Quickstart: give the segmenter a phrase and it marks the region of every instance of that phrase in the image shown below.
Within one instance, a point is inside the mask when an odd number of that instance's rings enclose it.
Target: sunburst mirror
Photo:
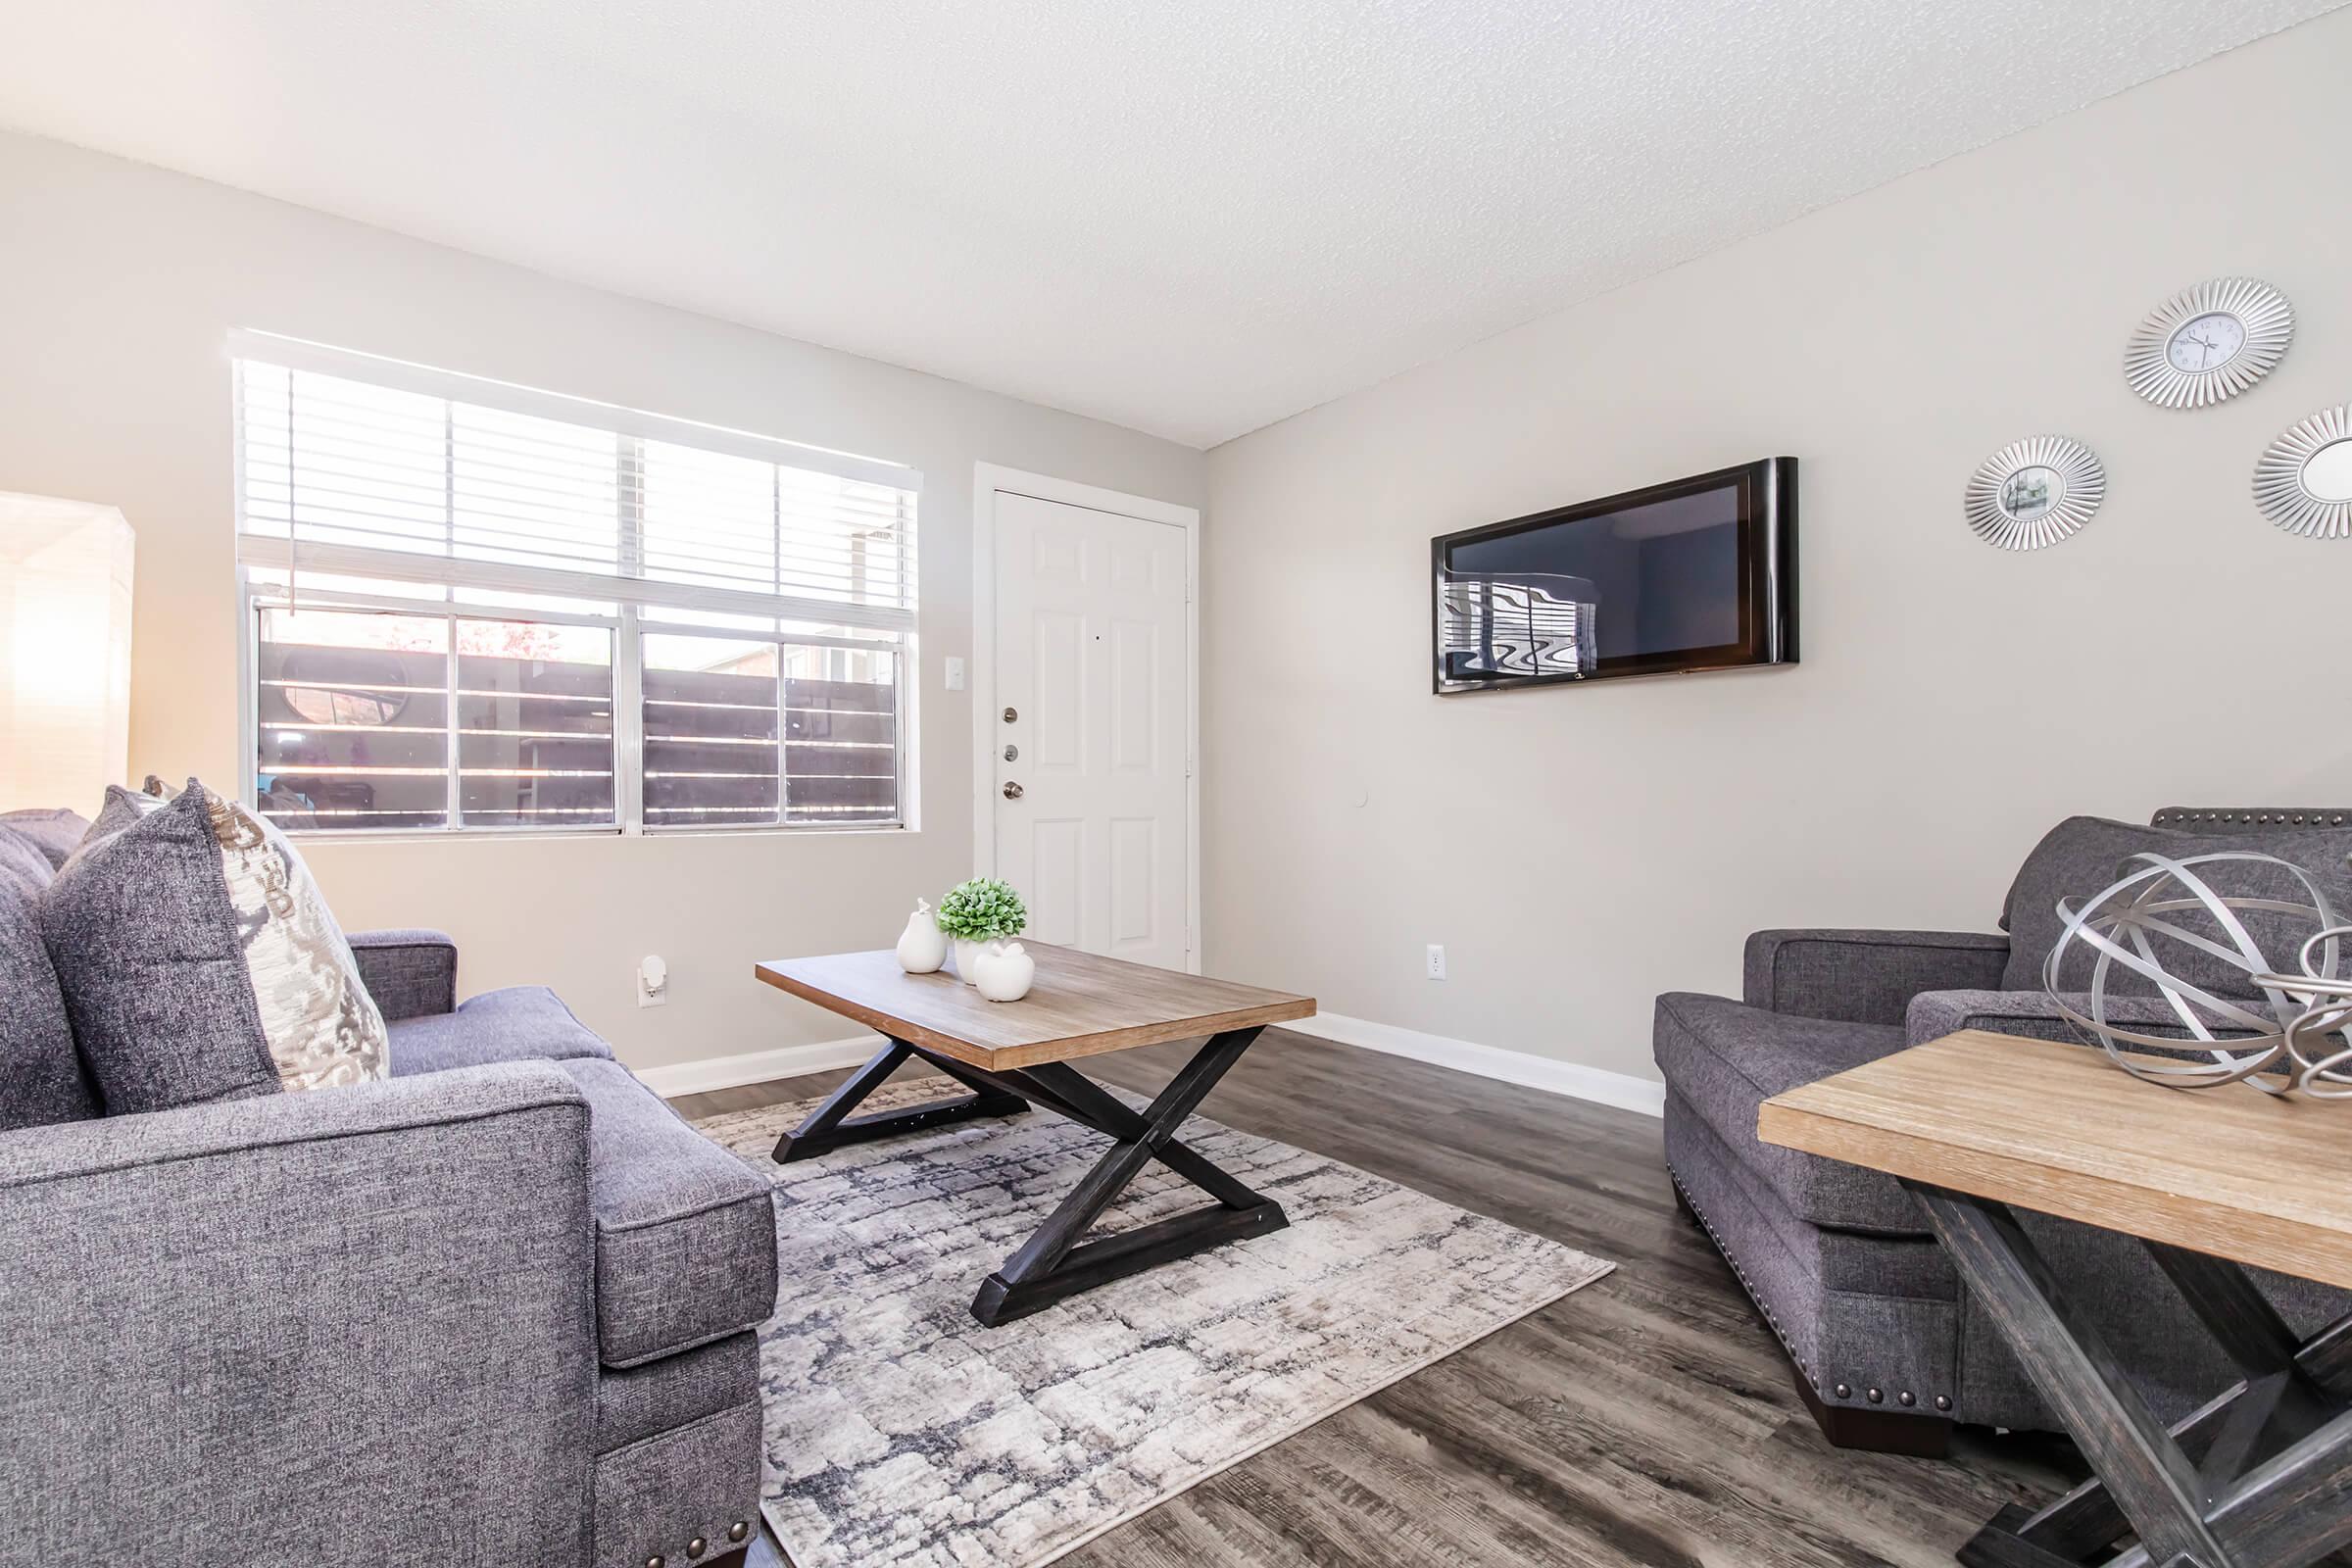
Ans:
[[[2133,332],[2125,355],[2126,375],[2133,390],[2152,404],[2175,409],[2200,409],[2234,397],[2264,378],[2281,361],[2294,335],[2294,312],[2280,291],[2254,278],[2234,277],[2210,280],[2174,296],[2151,313]]]
[[[1970,477],[1963,500],[1969,525],[1982,540],[2003,549],[2032,550],[2057,543],[2076,533],[2095,513],[2105,494],[2106,474],[2098,456],[2082,443],[2063,436],[2038,436],[2011,444],[1987,459]]]
[[[2253,490],[2257,505],[2273,522],[2289,533],[2312,538],[2352,537],[2352,406],[2320,411],[2287,429],[2266,449],[2254,471]]]

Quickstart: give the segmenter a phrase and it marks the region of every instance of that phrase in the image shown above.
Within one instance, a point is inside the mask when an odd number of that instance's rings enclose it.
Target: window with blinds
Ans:
[[[351,831],[564,828],[619,831],[903,822],[904,700],[915,619],[914,524],[919,476],[894,465],[264,336],[240,333],[235,358],[239,558],[252,625],[250,704],[255,808],[289,829]]]

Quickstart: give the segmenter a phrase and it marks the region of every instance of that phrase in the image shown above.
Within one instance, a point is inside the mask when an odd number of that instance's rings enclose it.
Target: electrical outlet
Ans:
[[[1446,980],[1447,976],[1446,951],[1443,945],[1431,944],[1426,949],[1426,974],[1428,979],[1438,981]]]
[[[638,966],[635,977],[635,988],[638,1004],[641,1008],[666,1005],[668,999],[668,970],[665,961],[658,956],[648,956]]]

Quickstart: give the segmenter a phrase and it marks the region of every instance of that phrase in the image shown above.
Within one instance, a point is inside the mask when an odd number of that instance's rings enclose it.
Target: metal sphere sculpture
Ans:
[[[2352,1044],[2344,1036],[2352,1015],[2352,976],[2344,975],[2341,961],[2352,948],[2352,925],[2340,924],[2322,890],[2301,868],[2271,856],[2242,852],[2220,852],[2177,858],[2149,852],[2130,857],[2124,876],[2079,906],[2062,899],[2056,908],[2065,926],[2043,963],[2043,984],[2060,1014],[2098,1042],[2117,1066],[2141,1079],[2177,1088],[2206,1088],[2242,1081],[2274,1096],[2298,1092],[2317,1098],[2352,1098]],[[2190,1038],[2127,1028],[2110,1017],[2110,982],[2118,966],[2149,981]],[[2262,1002],[2223,996],[2166,967],[2158,942],[2197,952],[2246,975]],[[2283,916],[2313,933],[2298,948],[2299,974],[2283,974],[2263,953],[2243,916]],[[2269,898],[2217,892],[2203,869],[2225,863],[2269,867],[2292,880],[2280,889],[2303,897]],[[2087,986],[2087,1014],[2059,986],[2066,957],[2080,949],[2095,954]],[[2162,1060],[2134,1053],[2167,1053]]]

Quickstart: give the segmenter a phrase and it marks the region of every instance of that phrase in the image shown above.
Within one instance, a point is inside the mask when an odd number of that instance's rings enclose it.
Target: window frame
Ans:
[[[614,821],[466,825],[459,797],[461,735],[454,694],[445,715],[450,815],[441,826],[288,828],[308,839],[383,842],[517,837],[602,838],[710,834],[915,832],[919,808],[913,704],[919,689],[919,576],[915,547],[920,506],[908,519],[902,557],[908,605],[903,610],[794,597],[790,612],[764,606],[755,613],[868,629],[872,638],[786,633],[644,618],[645,604],[597,592],[624,576],[560,585],[543,581],[512,593],[549,592],[614,603],[613,615],[503,608],[492,597],[471,604],[453,597],[461,589],[495,595],[498,585],[465,581],[469,570],[424,573],[423,564],[446,558],[418,555],[415,569],[396,579],[336,564],[333,550],[283,541],[283,564],[335,575],[379,576],[442,589],[439,601],[333,589],[312,595],[255,581],[252,569],[281,553],[242,531],[246,485],[241,372],[247,359],[612,431],[617,468],[641,462],[644,441],[654,440],[892,486],[920,501],[921,475],[902,466],[255,332],[237,331],[229,340],[238,613],[240,800],[257,810],[261,745],[259,677],[264,612],[294,600],[326,610],[396,613],[449,622],[449,679],[458,672],[457,621],[590,626],[612,633]],[[649,825],[645,820],[644,637],[650,635],[772,644],[779,649],[776,692],[778,820]],[[795,646],[891,653],[896,812],[890,819],[790,820],[785,755],[790,742],[782,650]],[[643,559],[644,494],[623,487],[619,507],[620,560]]]

